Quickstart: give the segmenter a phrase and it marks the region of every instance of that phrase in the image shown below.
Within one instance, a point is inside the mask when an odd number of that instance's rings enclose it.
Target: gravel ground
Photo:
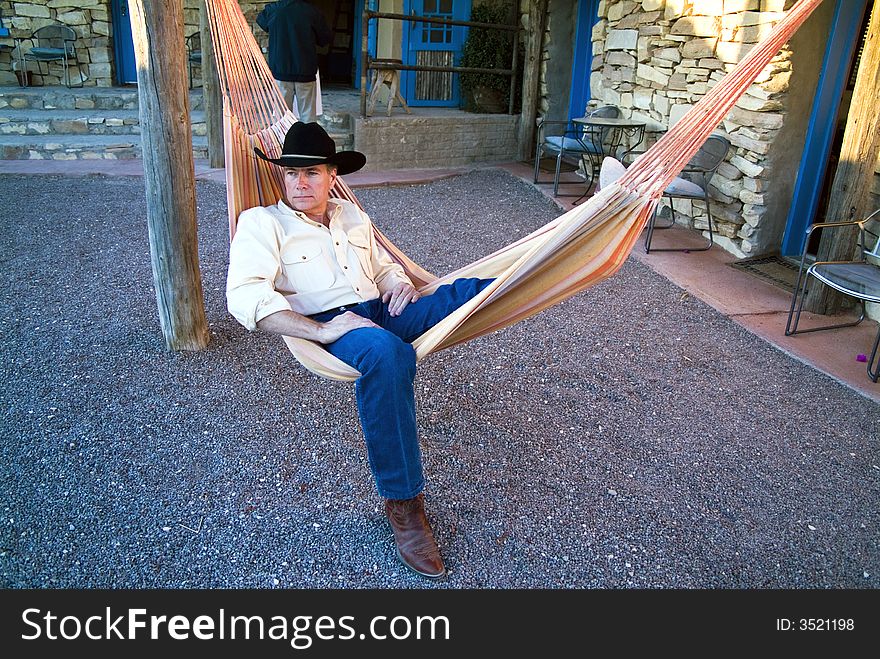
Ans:
[[[514,327],[432,356],[421,364],[416,385],[426,471],[428,509],[451,574],[438,584],[400,568],[367,464],[350,385],[322,380],[298,366],[277,337],[245,331],[226,313],[223,293],[227,252],[225,190],[215,183],[198,183],[200,257],[212,342],[201,354],[171,354],[164,349],[152,286],[142,178],[0,177],[3,213],[2,362],[2,501],[0,570],[3,588],[143,587],[708,588],[876,588],[880,583],[879,406],[773,348],[632,259],[609,281]],[[503,172],[490,170],[420,186],[358,190],[359,197],[385,232],[429,270],[443,273],[524,235],[559,213],[538,191]]]

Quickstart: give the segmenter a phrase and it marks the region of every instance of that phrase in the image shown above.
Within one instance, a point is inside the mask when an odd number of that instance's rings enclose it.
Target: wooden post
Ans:
[[[199,0],[200,30],[200,37],[202,56],[201,66],[203,85],[203,101],[207,131],[209,166],[213,168],[223,168],[225,163],[223,136],[222,102],[219,78],[211,33],[207,15],[206,0]]]
[[[522,161],[530,160],[534,152],[534,142],[535,124],[539,99],[539,87],[541,68],[542,49],[547,5],[547,0],[530,0],[529,7],[529,26],[523,66],[522,109],[519,127],[518,142],[518,158]]]
[[[152,266],[160,323],[167,347],[172,350],[198,350],[206,347],[209,340],[199,269],[196,226],[195,185],[183,25],[183,0],[129,0],[132,30],[137,66],[139,108],[147,205],[147,216]]]
[[[863,218],[873,210],[869,208],[870,192],[880,149],[880,32],[880,3],[875,2],[866,39],[864,43],[841,149],[840,159],[831,188],[826,216],[828,222]],[[817,260],[850,260],[855,253],[858,237],[857,230],[838,229],[821,235]],[[826,286],[814,285],[805,300],[805,310],[830,316],[839,312],[844,296]]]

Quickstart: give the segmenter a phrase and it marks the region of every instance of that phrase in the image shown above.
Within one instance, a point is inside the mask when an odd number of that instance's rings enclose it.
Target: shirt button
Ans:
[[[302,259],[305,260],[308,258],[304,255],[303,257],[302,255]]]
[[[334,243],[337,245],[338,247],[340,244],[338,241]]]
[[[347,270],[348,268],[347,264],[346,266],[342,266],[345,267],[343,268]]]

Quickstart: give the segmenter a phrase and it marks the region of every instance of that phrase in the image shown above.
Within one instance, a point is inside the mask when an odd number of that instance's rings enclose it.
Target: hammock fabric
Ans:
[[[769,62],[822,0],[800,0],[748,54],[659,140],[627,170],[609,174],[617,163],[608,161],[601,190],[590,199],[511,245],[439,278],[421,268],[375,228],[376,238],[402,266],[422,294],[429,294],[442,285],[462,277],[496,278],[488,288],[412,342],[418,359],[437,351],[503,328],[535,314],[611,276],[623,265],[667,185],[673,180]],[[258,205],[272,205],[282,198],[282,169],[253,156],[257,146],[271,157],[279,157],[283,136],[297,118],[289,111],[236,0],[206,0],[223,95],[224,131],[230,236],[234,235],[237,218],[242,211]],[[352,381],[361,374],[310,340],[283,337],[291,352],[308,369],[327,378]],[[348,186],[339,177],[331,195],[358,203]]]

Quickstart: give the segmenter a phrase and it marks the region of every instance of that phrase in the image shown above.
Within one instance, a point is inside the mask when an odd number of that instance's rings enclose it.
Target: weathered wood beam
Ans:
[[[539,86],[541,71],[541,61],[544,31],[548,0],[531,0],[529,6],[529,21],[523,68],[522,99],[522,107],[518,135],[518,160],[530,160],[534,154],[535,125],[539,100]]]
[[[222,100],[216,60],[206,7],[206,0],[199,0],[199,6],[202,60],[203,101],[206,123],[209,165],[213,168],[224,168],[225,158],[223,136],[222,113]]]
[[[207,346],[209,340],[198,261],[194,164],[193,160],[186,60],[183,29],[183,0],[129,0],[132,30],[137,66],[139,107],[147,206],[147,217],[153,274],[160,324],[168,350],[198,350]]]
[[[875,2],[859,66],[841,149],[840,159],[831,188],[826,216],[828,222],[864,218],[873,210],[869,206],[874,171],[880,151],[880,44],[880,3]],[[821,235],[817,260],[850,260],[857,250],[858,235],[856,230],[838,229]],[[832,315],[838,313],[845,297],[826,286],[813,285],[805,301],[805,309],[815,313]]]

